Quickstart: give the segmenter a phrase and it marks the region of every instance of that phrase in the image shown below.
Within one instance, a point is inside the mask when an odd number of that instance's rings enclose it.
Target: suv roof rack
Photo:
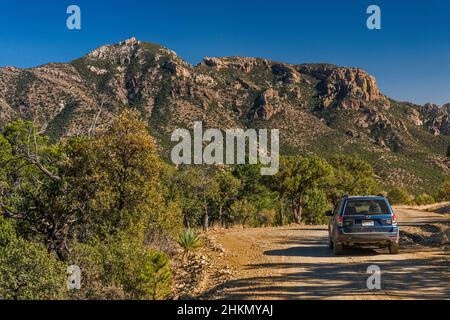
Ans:
[[[383,195],[366,195],[362,196],[360,195],[354,196],[350,196],[346,195],[342,197],[346,199],[353,198],[381,198],[379,197],[387,198]]]

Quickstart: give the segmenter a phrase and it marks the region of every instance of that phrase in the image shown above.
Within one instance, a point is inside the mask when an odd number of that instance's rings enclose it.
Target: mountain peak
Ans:
[[[128,56],[132,54],[141,43],[141,42],[134,37],[122,41],[116,44],[108,45],[104,45],[90,52],[86,57],[93,59],[109,59],[118,57],[126,55]]]
[[[130,38],[125,40],[119,43],[120,45],[131,46],[140,45],[142,42],[137,39],[138,38],[132,37]]]
[[[424,189],[435,184],[438,177],[450,175],[441,141],[450,141],[450,108],[427,105],[422,107],[395,101],[383,95],[378,88],[375,78],[361,69],[324,64],[293,64],[259,58],[239,57],[206,58],[194,68],[167,48],[158,44],[140,41],[134,37],[123,41],[99,47],[87,55],[68,64],[48,64],[39,68],[23,70],[12,68],[0,68],[0,125],[19,117],[33,121],[53,139],[86,134],[93,125],[92,115],[99,114],[98,127],[106,125],[126,104],[139,109],[148,121],[150,128],[160,140],[164,153],[168,144],[166,139],[175,128],[190,128],[194,121],[202,120],[207,127],[223,129],[232,128],[279,128],[282,139],[282,149],[292,152],[322,154],[353,152],[371,160],[381,169],[380,178],[406,184],[423,181]],[[394,162],[400,167],[392,170]],[[416,154],[424,155],[416,158]]]
[[[120,64],[128,62],[134,57],[142,57],[146,52],[150,52],[157,55],[163,55],[176,56],[176,53],[174,51],[170,50],[159,44],[147,42],[143,42],[134,37],[130,38],[117,43],[113,44],[104,45],[90,52],[86,57],[91,60],[106,60],[113,61]]]

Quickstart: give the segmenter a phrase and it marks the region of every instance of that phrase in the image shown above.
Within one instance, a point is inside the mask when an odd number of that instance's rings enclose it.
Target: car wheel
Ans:
[[[328,243],[329,249],[333,249],[334,245],[333,246],[333,242],[330,238],[329,241],[329,245]]]
[[[343,253],[343,250],[344,248],[342,243],[334,243],[333,247],[333,251],[335,255],[339,255]]]
[[[389,246],[389,253],[392,254],[398,254],[399,252],[399,246],[397,242],[391,242]]]

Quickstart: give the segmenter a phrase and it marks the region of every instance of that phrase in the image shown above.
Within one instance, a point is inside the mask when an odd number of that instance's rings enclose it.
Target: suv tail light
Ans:
[[[397,223],[397,216],[394,214],[393,213],[390,219],[386,219],[385,222],[389,225],[393,225]]]
[[[337,219],[337,224],[339,227],[343,227],[343,220],[344,220],[343,216],[338,216]]]

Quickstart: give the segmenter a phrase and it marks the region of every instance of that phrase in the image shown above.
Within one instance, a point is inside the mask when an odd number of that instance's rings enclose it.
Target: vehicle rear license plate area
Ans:
[[[361,224],[363,228],[364,226],[364,228],[367,227],[374,227],[374,225],[375,225],[373,220],[362,220]]]

